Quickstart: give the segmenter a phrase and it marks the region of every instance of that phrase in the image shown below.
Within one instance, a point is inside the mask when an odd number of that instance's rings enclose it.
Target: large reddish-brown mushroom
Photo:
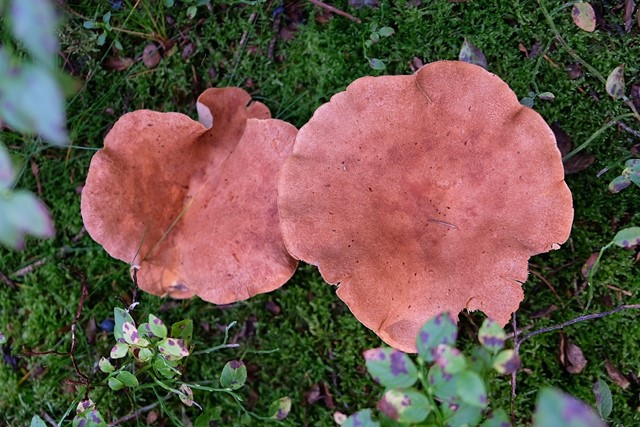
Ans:
[[[317,266],[327,282],[339,285],[337,292],[357,318],[392,346],[405,351],[415,351],[415,337],[422,324],[432,316],[446,310],[455,316],[463,309],[480,310],[504,326],[523,298],[522,284],[528,276],[528,257],[559,247],[569,236],[573,214],[571,194],[564,181],[562,161],[552,132],[538,113],[521,105],[513,92],[500,78],[475,65],[453,61],[441,61],[425,66],[412,76],[361,77],[319,109],[298,134],[292,155],[286,160],[280,177],[278,202],[284,239],[289,252],[296,258]]]
[[[182,114],[141,110],[124,115],[107,135],[104,148],[93,157],[82,197],[82,214],[87,231],[112,256],[136,266],[139,287],[153,294],[184,298],[195,295],[218,304],[230,303],[278,288],[293,275],[297,262],[286,252],[278,226],[277,199],[277,176],[282,163],[291,150],[297,131],[291,124],[270,118],[269,108],[258,102],[251,103],[250,95],[238,88],[207,89],[198,99],[199,123]]]

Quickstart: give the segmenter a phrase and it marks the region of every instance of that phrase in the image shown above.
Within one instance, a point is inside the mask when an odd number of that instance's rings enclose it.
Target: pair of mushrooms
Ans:
[[[571,195],[565,183],[561,159],[552,131],[537,113],[521,104],[505,82],[478,66],[455,61],[429,63],[411,76],[363,77],[318,109],[309,122],[298,131],[292,125],[270,117],[269,109],[238,88],[208,89],[197,99],[198,122],[184,115],[143,110],[124,115],[107,135],[104,148],[94,156],[82,195],[82,213],[88,233],[112,255],[137,267],[139,287],[153,294],[180,298],[197,297],[221,305],[279,288],[294,274],[298,259],[317,266],[326,282],[338,285],[337,293],[358,319],[390,345],[404,351],[415,351],[414,339],[421,325],[430,317],[445,310],[456,316],[463,309],[480,311],[504,326],[523,298],[522,284],[528,276],[528,257],[556,248],[569,237],[573,213]]]

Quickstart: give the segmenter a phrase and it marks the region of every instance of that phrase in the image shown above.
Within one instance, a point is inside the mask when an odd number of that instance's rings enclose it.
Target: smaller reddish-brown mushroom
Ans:
[[[139,287],[153,294],[184,298],[196,295],[205,300],[219,304],[230,303],[278,288],[292,276],[298,263],[287,254],[279,229],[276,201],[278,172],[282,163],[291,150],[297,130],[291,124],[270,118],[268,107],[252,101],[247,93],[237,88],[208,89],[198,98],[199,123],[182,114],[142,110],[124,115],[106,136],[104,148],[93,157],[82,196],[81,211],[87,231],[112,256],[136,266]]]
[[[568,238],[573,215],[571,195],[564,181],[562,161],[552,132],[538,113],[519,104],[517,97],[500,78],[475,65],[454,61],[445,61],[428,64],[410,76],[363,77],[320,107],[298,134],[294,150],[283,166],[279,186],[279,207],[283,234],[288,251],[296,258],[317,266],[327,282],[339,285],[337,293],[359,320],[378,334],[387,343],[404,351],[415,351],[416,332],[427,319],[446,310],[456,317],[462,309],[480,310],[504,326],[523,298],[522,284],[528,276],[527,262],[530,256],[554,249]]]

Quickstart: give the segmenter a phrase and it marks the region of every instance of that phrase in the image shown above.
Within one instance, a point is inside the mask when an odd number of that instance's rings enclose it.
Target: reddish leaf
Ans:
[[[578,374],[583,370],[587,363],[582,351],[578,346],[572,343],[569,339],[565,339],[564,335],[561,333],[560,352],[560,361],[567,371],[572,374]]]
[[[636,5],[634,0],[625,0],[624,7],[624,25],[626,33],[630,32],[634,22],[633,15],[634,10]]]
[[[630,381],[622,374],[618,368],[613,365],[609,360],[605,360],[605,368],[609,377],[619,386],[623,389],[627,389],[630,385]]]
[[[161,60],[161,56],[159,52],[159,47],[153,43],[149,43],[144,49],[142,59],[144,64],[149,68],[154,68],[158,65]]]
[[[123,58],[119,57],[111,57],[107,58],[103,64],[104,68],[108,70],[123,71],[130,67],[134,62],[132,58],[127,57]]]
[[[596,159],[593,155],[587,153],[581,152],[574,156],[566,162],[564,163],[565,175],[576,173],[582,171],[586,169],[594,163]]]
[[[575,24],[580,28],[588,32],[594,32],[596,24],[596,19],[595,12],[593,8],[590,4],[585,2],[573,4],[572,11],[572,18]]]

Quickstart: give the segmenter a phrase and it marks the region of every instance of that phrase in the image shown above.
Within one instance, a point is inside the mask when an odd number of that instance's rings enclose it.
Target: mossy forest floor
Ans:
[[[196,16],[189,20],[186,9],[196,1],[178,1],[169,9],[162,0],[112,1],[67,0],[59,2],[63,18],[61,63],[80,83],[81,89],[68,100],[68,125],[74,149],[47,148],[40,142],[6,131],[1,134],[4,142],[24,166],[18,186],[37,192],[50,208],[57,228],[55,238],[44,241],[31,239],[22,253],[1,249],[0,270],[7,279],[0,283],[0,328],[8,337],[0,364],[0,425],[25,426],[35,413],[59,421],[83,392],[69,357],[55,354],[38,355],[34,352],[68,352],[71,345],[70,327],[78,307],[83,279],[90,290],[79,318],[75,356],[80,369],[97,385],[89,393],[109,422],[124,417],[159,401],[150,387],[130,393],[112,391],[99,384],[104,375],[97,370],[97,359],[108,354],[114,340],[99,324],[132,299],[132,285],[126,264],[110,258],[84,231],[80,213],[80,193],[92,154],[101,146],[105,134],[121,114],[141,108],[182,112],[196,118],[195,99],[207,87],[240,86],[271,108],[273,115],[301,127],[321,104],[361,75],[411,74],[411,63],[457,58],[465,37],[486,55],[489,70],[504,79],[521,99],[532,92],[552,92],[555,100],[536,99],[534,108],[550,123],[556,123],[579,145],[613,118],[630,111],[623,101],[610,98],[603,83],[584,65],[578,68],[579,57],[606,77],[617,65],[625,64],[627,95],[640,104],[640,29],[635,19],[629,32],[624,31],[624,0],[601,0],[593,3],[599,13],[597,30],[591,34],[576,27],[571,18],[571,2],[540,0],[554,21],[556,34],[537,0],[512,0],[453,2],[442,0],[380,1],[378,7],[353,8],[354,1],[337,1],[331,4],[360,18],[361,23],[328,13],[306,1],[213,1],[197,8]],[[190,358],[184,375],[190,382],[214,381],[227,360],[242,358],[249,368],[249,381],[240,392],[253,412],[265,414],[269,403],[286,394],[294,403],[285,425],[332,426],[335,410],[348,414],[374,405],[382,390],[364,371],[362,351],[382,344],[376,336],[357,321],[313,267],[302,265],[292,280],[279,290],[222,308],[198,300],[172,301],[139,293],[135,316],[140,319],[153,312],[169,323],[188,317],[194,318],[196,351],[212,347],[222,342],[224,325],[238,321],[231,333],[239,347]],[[566,177],[574,196],[575,221],[570,239],[560,250],[530,259],[532,273],[524,287],[526,297],[518,313],[518,326],[534,330],[582,315],[588,295],[580,269],[589,256],[609,242],[618,229],[640,225],[640,188],[631,187],[616,195],[607,191],[608,182],[620,173],[638,139],[639,122],[630,117],[623,126],[612,126],[592,141],[585,151],[596,158],[590,167]],[[592,386],[599,377],[611,384],[614,402],[610,425],[640,426],[638,371],[640,367],[640,324],[637,311],[628,311],[566,328],[563,336],[581,348],[588,363],[581,373],[569,374],[559,361],[561,332],[540,335],[522,344],[516,404],[519,425],[529,425],[537,389],[552,384],[593,404]],[[609,249],[594,280],[594,299],[590,313],[639,302],[640,277],[635,250]],[[172,425],[167,410],[188,425],[199,413],[172,397],[125,425]],[[205,407],[223,406],[224,425],[235,425],[238,419],[235,404],[218,394],[198,392],[195,399]],[[141,59],[144,47],[153,39],[170,41],[155,68],[149,68]],[[101,31],[83,28],[85,18],[98,20],[110,10],[113,28],[102,47],[95,42]],[[473,342],[482,314],[461,315],[461,337],[468,344]],[[497,377],[490,385],[502,407],[510,408],[510,378]],[[373,23],[394,28],[395,34],[364,50]],[[624,390],[611,379],[605,367],[607,361],[629,379],[631,385]],[[375,72],[365,57],[382,59],[387,69]],[[123,45],[120,53],[111,46],[116,39]]]

